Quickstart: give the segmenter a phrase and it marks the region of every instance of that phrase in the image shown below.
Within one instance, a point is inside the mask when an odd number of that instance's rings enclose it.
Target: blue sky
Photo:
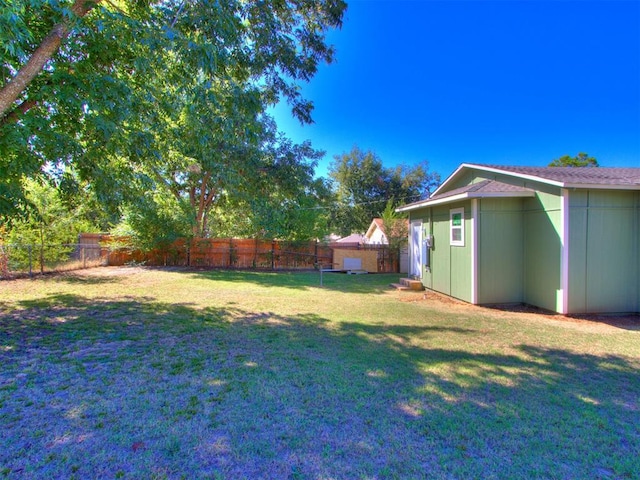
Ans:
[[[350,151],[353,146],[375,152],[387,167],[400,163],[411,165],[426,159],[432,169],[445,178],[463,161],[508,165],[544,166],[557,157],[585,152],[597,158],[602,166],[640,166],[640,0],[615,1],[517,0],[420,1],[350,0],[342,29],[330,33],[328,39],[337,48],[337,62],[322,66],[310,83],[303,86],[303,95],[314,102],[314,124],[302,126],[290,114],[286,104],[272,110],[280,129],[297,143],[309,138],[316,149],[327,151],[316,172],[324,177],[334,156]]]

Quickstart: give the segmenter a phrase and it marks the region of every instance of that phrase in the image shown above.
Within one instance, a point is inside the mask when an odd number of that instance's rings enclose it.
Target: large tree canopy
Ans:
[[[256,120],[267,106],[284,99],[290,103],[293,114],[303,122],[310,122],[312,105],[300,96],[298,82],[310,80],[320,62],[332,62],[334,51],[325,41],[327,29],[340,26],[346,4],[341,0],[190,1],[54,0],[15,0],[0,3],[0,212],[7,212],[20,203],[22,176],[35,176],[46,165],[65,165],[76,171],[81,181],[89,181],[102,200],[127,198],[132,174],[139,180],[145,176],[189,182],[198,201],[214,196],[216,178],[231,161],[235,162],[256,147]],[[193,165],[218,161],[215,173],[201,164],[198,171]],[[217,145],[217,156],[203,151]],[[121,189],[112,188],[119,179]]]
[[[411,167],[401,164],[393,168],[384,167],[380,158],[371,151],[364,152],[356,146],[349,152],[335,157],[330,167],[329,174],[334,183],[337,202],[332,214],[332,227],[336,233],[347,235],[354,232],[365,232],[373,218],[380,217],[390,199],[397,205],[419,200],[428,197],[433,189],[439,182],[439,175],[429,171],[427,161]]]

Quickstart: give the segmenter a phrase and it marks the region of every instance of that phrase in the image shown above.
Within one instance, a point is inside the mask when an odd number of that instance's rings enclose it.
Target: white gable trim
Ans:
[[[460,168],[465,167],[472,169],[480,170],[520,178],[527,180],[530,180],[542,183],[561,187],[565,186],[564,182],[556,181],[547,179],[533,175],[526,174],[504,170],[499,168],[470,164],[462,164]]]
[[[457,176],[458,172],[462,169],[468,166],[468,164],[461,164],[453,173],[449,175],[441,185],[435,190],[431,196],[436,196],[440,191],[444,187],[450,182],[450,180]]]
[[[484,193],[468,192],[438,199],[430,200],[428,199],[412,205],[403,206],[396,209],[397,212],[402,212],[414,210],[430,206],[440,205],[469,199],[480,198],[503,198],[526,197],[534,197],[536,193],[532,190],[528,191],[503,192]]]

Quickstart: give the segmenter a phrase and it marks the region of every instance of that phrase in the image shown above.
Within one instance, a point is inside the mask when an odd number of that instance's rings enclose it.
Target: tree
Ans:
[[[320,212],[314,208],[326,196],[323,181],[313,179],[316,162],[325,153],[314,150],[308,142],[297,146],[278,132],[274,122],[262,113],[257,115],[251,110],[242,111],[243,101],[236,105],[237,95],[225,96],[218,92],[217,101],[227,97],[228,105],[199,105],[198,99],[187,101],[174,120],[167,122],[164,140],[158,140],[164,147],[157,152],[157,158],[139,166],[137,180],[141,192],[132,199],[141,198],[143,190],[147,194],[145,200],[132,202],[125,222],[146,247],[153,241],[166,242],[176,238],[186,238],[246,235],[267,238],[313,238],[321,227]],[[224,115],[217,111],[221,106],[230,111]],[[221,120],[225,120],[216,128],[210,129]]]
[[[341,0],[272,0],[260,1],[228,0],[224,2],[194,1],[88,1],[15,0],[4,6],[0,19],[0,97],[3,106],[0,112],[0,210],[7,212],[16,206],[21,193],[20,179],[23,175],[34,176],[48,163],[72,165],[82,180],[90,181],[99,195],[113,194],[112,178],[131,173],[131,163],[144,164],[166,131],[166,121],[145,123],[140,119],[160,118],[171,104],[166,93],[172,88],[180,99],[192,97],[204,89],[209,100],[213,91],[206,86],[228,83],[244,89],[248,86],[258,91],[257,101],[264,107],[284,99],[290,103],[293,114],[303,122],[311,122],[311,103],[301,97],[297,84],[314,76],[319,62],[332,62],[334,49],[324,42],[327,29],[341,26],[345,3]]]
[[[263,152],[263,164],[257,191],[240,200],[241,213],[233,218],[245,218],[244,229],[240,235],[270,239],[291,240],[310,240],[325,236],[328,231],[327,225],[328,217],[326,213],[332,198],[330,190],[325,179],[314,179],[314,170],[318,160],[324,153],[313,149],[309,142],[298,145],[280,135],[274,144]]]
[[[81,207],[68,209],[59,194],[59,190],[41,179],[24,179],[24,190],[26,194],[26,203],[23,217],[14,219],[6,235],[7,243],[22,247],[35,247],[34,253],[34,264],[44,271],[45,263],[56,262],[67,259],[74,248],[71,244],[77,243],[79,233],[94,230],[93,224],[85,218]],[[12,255],[12,260],[19,262],[24,266],[29,265],[29,256],[25,248]]]
[[[599,167],[598,161],[594,157],[590,157],[587,153],[580,152],[577,156],[573,157],[566,155],[552,161],[549,165],[551,167]]]
[[[409,230],[408,225],[408,215],[394,211],[398,205],[394,205],[393,200],[389,200],[384,210],[381,214],[385,233],[388,242],[391,259],[398,261],[398,267],[400,267],[399,262],[402,248],[407,246]]]
[[[432,190],[440,182],[437,173],[429,172],[427,161],[411,167],[402,164],[394,168],[385,168],[380,158],[371,151],[363,152],[355,145],[351,152],[336,156],[329,169],[329,176],[333,181],[336,198],[336,205],[332,212],[331,225],[335,232],[344,235],[365,231],[373,218],[380,216],[389,200],[402,204],[427,198]]]
[[[46,0],[16,0],[4,6],[1,18],[4,49],[10,63],[3,65],[5,80],[0,91],[0,117],[29,110],[23,100],[16,105],[38,74],[44,71],[55,72],[59,59],[64,62],[85,60],[89,53],[108,53],[98,43],[116,40],[111,36],[120,32],[118,47],[127,47],[126,41],[136,40],[151,48],[168,47],[170,52],[181,55],[209,74],[261,79],[272,96],[285,95],[293,104],[295,115],[309,121],[310,104],[302,99],[294,84],[286,79],[308,80],[315,74],[318,61],[332,61],[334,49],[324,43],[326,29],[340,26],[346,5],[342,0],[244,2],[240,0],[179,2],[124,1],[80,0],[53,2]],[[139,69],[150,68],[143,63],[151,59],[135,56],[130,66]],[[73,75],[81,82],[81,73],[73,71]],[[39,100],[28,98],[29,105]],[[66,44],[62,43],[69,37],[74,37]]]
[[[86,15],[95,5],[99,4],[102,0],[75,0],[63,17],[52,25],[49,31],[25,62],[5,84],[0,91],[0,118],[4,117],[11,110],[14,103],[42,70],[45,65],[60,48],[63,40],[67,37],[77,21]],[[32,2],[31,6],[18,1],[12,5],[13,11],[6,12],[3,17],[4,23],[3,27],[7,28],[6,33],[15,40],[24,40],[28,33],[27,23],[16,13],[23,12],[29,8],[51,7],[44,2]],[[5,45],[5,50],[12,50],[20,56],[25,56],[24,52],[19,45]],[[33,101],[22,101],[18,110],[13,110],[14,114],[28,110]],[[4,5],[5,9],[10,7]]]

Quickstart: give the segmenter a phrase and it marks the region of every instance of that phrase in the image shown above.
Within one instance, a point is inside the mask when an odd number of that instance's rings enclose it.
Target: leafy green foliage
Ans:
[[[380,216],[383,221],[384,229],[390,248],[390,251],[394,254],[399,254],[401,248],[407,246],[408,232],[408,215],[396,212],[395,208],[400,205],[394,205],[393,200],[389,200]]]
[[[312,105],[301,97],[297,83],[311,79],[319,62],[332,62],[334,49],[325,43],[326,30],[340,26],[346,4],[341,0],[318,0],[247,2],[241,0],[180,2],[157,2],[16,0],[2,5],[0,16],[0,98],[57,29],[64,33],[60,46],[47,59],[39,74],[26,84],[10,110],[0,113],[0,213],[14,215],[23,193],[19,179],[38,175],[47,164],[72,166],[80,181],[89,182],[94,196],[113,210],[126,199],[131,200],[143,187],[163,183],[180,204],[185,193],[193,207],[197,205],[192,221],[193,233],[204,230],[208,199],[233,194],[251,183],[263,126],[258,119],[267,106],[284,99],[291,105],[292,113],[303,122],[310,122]]]
[[[336,157],[330,167],[329,174],[334,183],[337,205],[332,212],[331,227],[338,233],[345,235],[355,232],[362,232],[366,230],[373,218],[380,217],[390,199],[399,205],[428,197],[431,191],[439,183],[439,175],[428,170],[428,165],[426,161],[412,167],[400,165],[394,168],[385,168],[380,158],[372,151],[364,152],[356,146],[349,152]]]
[[[45,182],[32,179],[25,179],[23,189],[26,194],[26,203],[23,207],[24,214],[23,218],[15,218],[6,234],[5,243],[11,245],[30,246],[32,255],[31,259],[27,249],[17,250],[11,259],[23,267],[31,262],[35,268],[43,269],[45,261],[54,263],[58,261],[66,260],[77,242],[79,233],[94,230],[95,226],[83,215],[83,209],[79,206],[70,209],[64,203],[57,189]]]
[[[598,161],[594,157],[590,157],[587,153],[580,152],[577,156],[573,157],[566,155],[553,160],[549,165],[551,167],[599,167]]]

